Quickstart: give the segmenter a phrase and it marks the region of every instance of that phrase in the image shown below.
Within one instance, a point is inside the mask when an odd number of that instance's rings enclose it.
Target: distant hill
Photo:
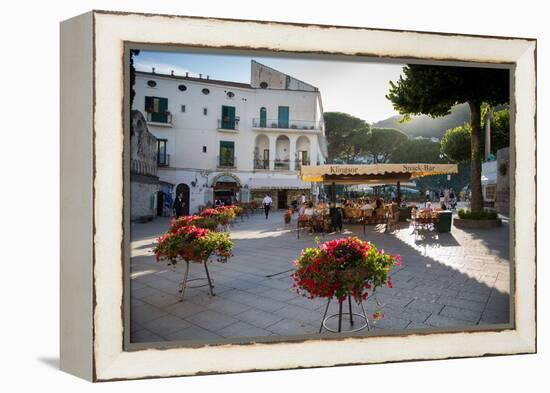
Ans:
[[[469,122],[470,118],[470,112],[468,104],[461,104],[454,107],[449,115],[439,118],[432,118],[426,115],[413,116],[409,122],[399,123],[402,116],[398,115],[389,118],[372,124],[371,127],[384,128],[394,128],[402,131],[411,137],[418,137],[416,136],[441,138],[447,129],[461,125],[465,122]]]

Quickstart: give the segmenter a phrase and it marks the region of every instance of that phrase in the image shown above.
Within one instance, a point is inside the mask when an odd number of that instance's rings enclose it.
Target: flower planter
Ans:
[[[457,217],[452,220],[454,224],[457,228],[468,229],[485,229],[494,228],[502,226],[502,222],[501,219],[462,219]]]
[[[306,295],[309,299],[318,298],[327,298],[327,304],[319,330],[320,334],[324,328],[332,332],[341,332],[343,315],[348,315],[352,326],[351,331],[358,331],[365,328],[370,329],[367,316],[364,310],[362,302],[368,298],[368,292],[372,295],[377,287],[384,285],[392,288],[392,282],[389,273],[391,268],[401,264],[399,256],[394,256],[376,248],[374,244],[360,240],[356,237],[347,237],[326,242],[315,248],[308,248],[302,251],[298,259],[294,261],[296,269],[293,275],[294,283],[297,292]],[[333,297],[339,301],[339,313],[327,316],[329,306]],[[351,302],[352,297],[360,306],[363,314],[352,313]],[[353,315],[365,320],[364,324],[358,328],[353,328]],[[338,329],[331,329],[327,327],[327,322],[338,316]],[[349,312],[344,312],[342,304],[348,302]],[[378,309],[375,315],[380,314]]]
[[[181,220],[176,220],[167,233],[159,238],[156,246],[153,251],[155,254],[157,261],[163,260],[167,260],[169,265],[175,267],[178,262],[185,261],[186,265],[184,276],[180,286],[180,301],[183,300],[188,283],[195,280],[188,280],[189,274],[190,262],[204,263],[206,278],[209,288],[210,295],[214,296],[212,281],[208,270],[207,263],[209,259],[212,255],[216,255],[219,262],[227,262],[227,258],[231,256],[231,251],[234,245],[227,234],[217,232],[190,224],[190,222],[199,222],[192,217]]]

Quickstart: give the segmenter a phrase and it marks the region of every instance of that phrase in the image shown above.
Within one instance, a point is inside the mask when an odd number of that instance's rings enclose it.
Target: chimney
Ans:
[[[171,70],[171,76],[174,76],[174,70]]]
[[[155,67],[152,67],[152,72],[154,75],[155,71]]]
[[[202,79],[202,74],[199,74],[199,79]]]
[[[206,79],[209,80],[209,75],[208,76],[207,74]]]

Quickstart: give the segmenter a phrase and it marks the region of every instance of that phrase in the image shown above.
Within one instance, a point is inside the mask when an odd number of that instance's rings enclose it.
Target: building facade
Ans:
[[[208,75],[197,77],[158,74],[154,72],[136,72],[133,108],[145,114],[149,131],[157,138],[158,175],[161,183],[174,186],[173,197],[181,192],[187,200],[190,214],[195,213],[199,208],[216,199],[248,201],[252,199],[262,199],[266,192],[272,196],[276,208],[285,208],[296,195],[303,193],[313,198],[319,191],[318,186],[299,181],[298,175],[301,165],[319,165],[324,163],[327,154],[321,94],[318,88],[252,60],[250,84],[210,79]]]
[[[146,121],[143,115],[140,111],[132,110],[130,117],[131,122],[130,131],[130,187],[131,209],[131,221],[150,221],[158,214],[157,210],[159,190],[159,182],[157,166],[157,150],[158,142],[154,135],[148,131]]]

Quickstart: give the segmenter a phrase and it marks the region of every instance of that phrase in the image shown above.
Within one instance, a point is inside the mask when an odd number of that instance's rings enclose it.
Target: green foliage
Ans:
[[[441,157],[440,146],[439,142],[434,142],[428,139],[407,139],[401,143],[392,155],[390,161],[393,163],[442,163],[447,162],[444,157]]]
[[[458,104],[469,102],[481,103],[485,102],[491,105],[499,105],[509,102],[509,71],[505,69],[499,69],[447,66],[421,65],[408,65],[403,68],[403,74],[396,83],[390,80],[390,89],[386,98],[392,102],[395,109],[402,114],[417,115],[424,114],[434,117],[442,117],[450,114],[452,107]]]
[[[130,108],[132,107],[135,94],[134,86],[135,84],[135,73],[134,60],[134,56],[135,56],[139,55],[140,51],[140,50],[133,49],[131,50],[130,51],[130,84],[131,88],[130,95]]]
[[[491,151],[495,152],[503,148],[510,146],[510,127],[509,110],[510,109],[506,108],[493,112],[493,117],[490,123],[491,131]],[[485,118],[483,115],[482,120],[482,127],[486,126],[485,125]],[[485,138],[483,134],[482,142],[484,143]],[[483,130],[484,133],[484,127]]]
[[[454,162],[463,162],[471,159],[471,127],[469,123],[464,123],[463,125],[447,130],[444,135],[440,143],[441,149],[441,153]]]
[[[496,211],[486,209],[476,212],[474,212],[469,209],[459,209],[458,214],[459,218],[463,219],[482,220],[494,220],[498,218],[498,215]]]
[[[355,144],[368,129],[368,124],[363,120],[346,113],[338,112],[324,112],[325,129],[328,145],[328,161],[333,162],[338,161],[346,163],[353,163],[360,153],[359,149]]]
[[[434,117],[441,117],[450,114],[452,107],[461,103],[467,103],[470,109],[471,141],[471,206],[474,211],[478,212],[482,210],[481,173],[481,160],[483,149],[481,141],[481,107],[482,103],[495,106],[507,103],[509,99],[509,70],[503,69],[424,65],[408,65],[403,68],[403,74],[396,83],[390,81],[390,89],[386,98],[390,100],[395,108],[400,114],[409,115],[425,114]]]
[[[409,116],[411,119],[403,121],[403,118],[407,115],[396,115],[372,124],[372,127],[387,128],[394,128],[402,131],[413,138],[419,136],[427,138],[434,137],[441,139],[445,130],[456,127],[470,120],[470,112],[467,104],[460,104],[451,108],[450,114],[446,116],[434,118],[427,115]]]
[[[389,161],[394,153],[400,148],[402,144],[406,143],[408,139],[407,135],[396,129],[372,128],[366,134],[362,135],[362,138],[355,141],[356,145],[363,154],[372,156],[374,163],[384,163]]]

